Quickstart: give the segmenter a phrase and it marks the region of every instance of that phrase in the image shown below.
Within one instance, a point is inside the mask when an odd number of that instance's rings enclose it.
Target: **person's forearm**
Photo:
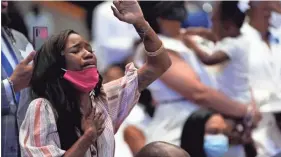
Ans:
[[[144,135],[142,131],[137,128],[137,127],[131,125],[126,128],[125,127],[124,134],[124,139],[126,143],[127,143],[130,148],[132,153],[134,154],[132,155],[136,155],[136,153],[140,151],[143,146],[145,146],[145,142],[146,140]]]
[[[200,61],[206,65],[213,65],[221,63],[230,59],[226,53],[222,51],[216,51],[211,53],[213,54],[209,54],[198,46],[198,45],[194,43],[195,44],[188,44],[190,45],[189,48],[193,50],[193,51],[200,60]],[[186,46],[188,46],[187,43]]]
[[[66,152],[64,155],[64,157],[80,157],[84,156],[86,152],[89,148],[92,143],[92,141],[89,136],[87,137],[88,136],[84,134],[84,135],[79,138],[78,141],[76,141],[72,147],[68,150]]]
[[[197,44],[188,36],[184,36],[182,40],[183,40],[183,41],[186,46],[187,47],[192,50],[193,50],[193,51],[195,54],[200,60],[202,62],[205,64],[207,64],[209,59],[210,55],[199,47],[198,44]]]
[[[158,50],[162,45],[162,43],[158,36],[150,26],[148,22],[145,21],[145,19],[141,20],[139,20],[139,22],[134,25],[135,29],[136,29],[140,36],[143,41],[144,46],[146,51],[150,52],[154,52]],[[151,56],[147,55],[147,64],[150,65],[155,68],[160,69],[158,70],[161,74],[165,71],[170,67],[171,63],[170,59],[168,55],[167,51],[164,51],[160,54],[155,56]]]
[[[196,55],[200,60],[202,62],[205,64],[209,64],[210,62],[210,58],[209,60],[210,56],[207,52],[205,52],[200,48],[198,47],[200,46],[194,45],[191,47],[190,47],[194,52]]]
[[[217,111],[226,115],[232,116],[238,118],[244,118],[247,112],[247,105],[234,101],[227,97],[223,94],[213,89],[206,87],[208,88],[205,88],[200,92],[195,93],[192,99],[195,103],[212,109]]]
[[[157,35],[147,22],[143,19],[138,22],[134,25],[136,29],[143,41],[145,49],[149,54],[145,55],[147,56],[146,62],[138,71],[138,85],[139,91],[141,91],[158,78],[171,66],[171,61],[168,54],[166,49],[160,46],[163,46],[161,41],[158,37]]]
[[[212,31],[204,28],[198,27],[190,27],[192,28],[187,28],[185,34],[192,35],[197,35],[202,37],[208,40],[215,42],[217,41],[216,36],[215,37],[214,33],[210,32]]]
[[[157,35],[154,31],[150,26],[148,22],[144,19],[140,19],[142,20],[138,20],[138,21],[134,26],[137,32],[143,41],[145,48],[148,52],[153,52],[157,50],[161,47],[162,43],[158,36]]]

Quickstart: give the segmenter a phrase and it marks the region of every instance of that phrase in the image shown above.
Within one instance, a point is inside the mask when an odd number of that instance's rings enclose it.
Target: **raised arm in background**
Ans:
[[[183,40],[186,46],[192,49],[196,55],[200,60],[203,63],[207,65],[212,65],[216,64],[221,63],[230,59],[226,52],[220,51],[216,51],[210,54],[209,54],[199,47],[190,37],[191,36],[185,35],[183,38]]]
[[[223,94],[201,83],[198,77],[189,65],[179,57],[173,53],[169,53],[173,64],[163,75],[160,79],[170,88],[177,92],[183,96],[188,100],[192,101],[196,104],[215,110],[223,114],[238,118],[243,118],[247,115],[248,109],[248,105],[237,102],[232,100]],[[259,121],[261,117],[259,112],[253,109],[252,116],[253,120],[255,124]]]

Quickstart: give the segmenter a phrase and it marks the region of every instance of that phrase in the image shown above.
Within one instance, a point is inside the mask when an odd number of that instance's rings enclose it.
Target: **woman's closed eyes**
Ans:
[[[83,48],[88,51],[88,52],[93,53],[92,47],[87,43],[82,44],[84,43],[79,43],[77,44],[76,44],[70,48],[69,48],[68,52],[70,53],[74,53],[75,54],[80,52],[80,50],[81,52]]]

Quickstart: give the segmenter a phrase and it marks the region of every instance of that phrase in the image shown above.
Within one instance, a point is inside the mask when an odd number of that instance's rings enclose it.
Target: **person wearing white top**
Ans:
[[[222,92],[231,98],[244,103],[250,103],[251,99],[250,87],[248,77],[248,51],[247,53],[248,46],[248,42],[244,36],[240,35],[235,38],[227,37],[217,42],[214,48],[212,53],[209,55],[196,44],[189,37],[185,37],[185,42],[188,46],[194,50],[198,56],[199,59],[205,64],[210,65],[222,63],[229,59],[229,61],[222,66],[221,70],[217,76],[217,88]],[[218,57],[224,57],[222,58],[216,58]]]
[[[103,73],[110,65],[124,61],[128,56],[132,55],[134,42],[140,39],[133,26],[126,23],[122,23],[111,14],[112,10],[111,9],[112,1],[107,1],[97,5],[93,12],[93,35],[92,39],[94,40],[94,46],[96,50],[95,52],[98,58],[101,58],[98,62],[100,72]]]
[[[254,1],[250,3],[249,18],[249,22],[244,24],[242,28],[242,32],[247,38],[250,42],[249,47],[250,48],[249,55],[249,70],[250,74],[249,77],[254,96],[256,103],[260,109],[263,114],[262,120],[258,126],[258,128],[254,130],[252,136],[255,142],[256,148],[257,146],[258,157],[270,157],[275,155],[281,152],[281,133],[278,129],[274,118],[273,113],[281,112],[281,65],[281,55],[280,51],[281,47],[280,42],[281,38],[270,32],[269,29],[270,24],[269,21],[272,9],[269,1]]]
[[[169,50],[169,54],[172,61],[172,66],[161,77],[148,87],[151,92],[154,99],[157,103],[154,116],[145,133],[147,143],[160,140],[174,144],[179,145],[183,126],[185,121],[191,113],[197,110],[202,106],[216,110],[225,114],[239,118],[243,118],[247,114],[247,109],[246,105],[232,100],[213,89],[212,82],[205,68],[198,60],[193,52],[188,48],[184,44],[180,38],[180,24],[186,14],[183,2],[140,2],[145,17],[153,28],[158,34],[163,43],[164,47]],[[144,62],[141,52],[144,50],[143,45],[139,45],[135,58],[135,62],[137,66],[141,66]],[[259,115],[256,110],[251,110],[256,123],[258,120]]]
[[[214,30],[213,28],[213,32],[218,31],[216,33],[219,41],[217,41],[212,53],[210,55],[202,49],[187,35],[184,38],[185,44],[189,47],[193,49],[199,59],[206,65],[223,64],[221,70],[217,76],[217,82],[218,90],[222,92],[234,100],[238,101],[242,103],[254,105],[252,101],[253,99],[252,97],[250,83],[248,77],[249,73],[248,60],[248,40],[241,34],[240,29],[242,27],[245,17],[245,12],[248,8],[240,5],[244,5],[237,1],[223,1],[218,3],[213,16],[213,24],[221,29]],[[228,157],[237,156],[241,157],[246,156],[244,149],[242,145],[237,145],[230,147],[230,150],[224,155]]]

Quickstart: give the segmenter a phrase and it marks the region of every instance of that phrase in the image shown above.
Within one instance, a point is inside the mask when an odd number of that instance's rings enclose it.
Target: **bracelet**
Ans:
[[[148,52],[145,48],[144,50],[148,57],[149,56],[154,57],[160,54],[165,51],[165,49],[162,43],[161,42],[161,47],[157,50],[153,52]]]
[[[10,85],[12,91],[13,97],[16,103],[16,95],[14,89],[14,85],[10,78],[8,77],[7,79]]]

